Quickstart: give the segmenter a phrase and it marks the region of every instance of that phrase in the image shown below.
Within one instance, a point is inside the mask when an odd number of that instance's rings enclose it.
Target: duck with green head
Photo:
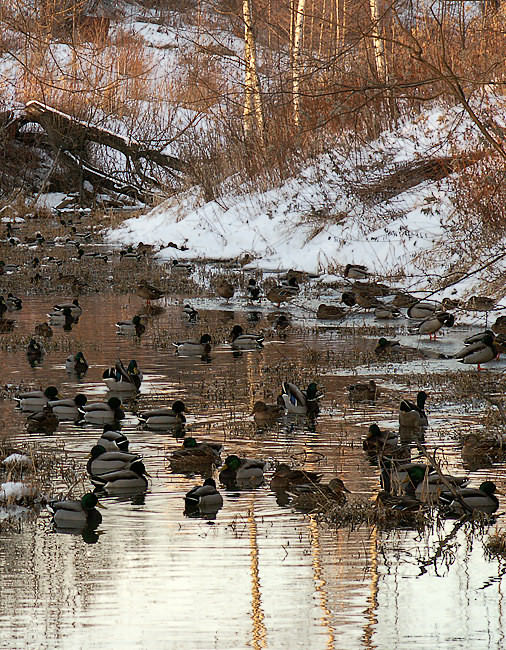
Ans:
[[[245,458],[240,458],[236,455],[230,455],[226,458],[219,474],[219,481],[228,488],[251,489],[260,486],[264,481],[264,472],[265,462],[257,460]]]
[[[121,400],[117,397],[113,396],[106,401],[108,402],[99,402],[87,404],[80,410],[82,414],[84,421],[88,423],[103,425],[108,423],[112,424],[124,418],[125,414],[121,407]]]
[[[87,404],[87,397],[83,394],[78,394],[73,398],[49,401],[49,404],[60,420],[78,420],[81,415],[81,409]]]
[[[186,421],[184,413],[188,413],[187,409],[183,401],[177,400],[172,403],[172,408],[164,408],[153,409],[139,414],[139,418],[146,428],[155,431],[166,431],[174,427],[181,427]]]
[[[97,496],[93,493],[87,493],[79,500],[50,501],[47,507],[53,517],[53,521],[56,527],[65,529],[68,528],[85,528],[83,527],[96,528],[102,521],[102,517],[96,506],[100,507]]]
[[[118,451],[108,451],[101,445],[96,445],[91,448],[89,460],[86,467],[87,471],[90,476],[99,476],[114,471],[125,469],[129,469],[133,463],[142,460],[140,456],[126,452]]]
[[[149,476],[143,462],[140,458],[129,464],[126,468],[105,473],[97,476],[93,475],[89,478],[97,490],[104,490],[109,494],[128,492],[136,492],[145,491],[148,486],[147,476]]]
[[[316,417],[319,412],[319,401],[323,395],[318,389],[315,382],[310,383],[305,391],[301,390],[294,384],[290,382],[283,382],[282,387],[282,392],[277,401],[284,406],[288,413],[304,415],[311,417]]]
[[[24,411],[30,411],[35,412],[39,411],[51,400],[56,400],[58,396],[58,389],[54,386],[48,386],[44,391],[38,390],[19,393],[14,399],[18,402],[18,406]]]
[[[134,392],[139,391],[143,376],[139,368],[135,359],[131,359],[126,370],[121,360],[117,360],[114,368],[110,368],[105,371],[102,376],[104,382],[109,390],[113,392]]]
[[[67,372],[71,374],[76,374],[79,378],[86,373],[88,369],[88,364],[82,352],[78,351],[75,355],[69,355],[66,360],[65,367]]]
[[[499,501],[496,494],[501,494],[497,491],[495,483],[491,481],[486,481],[481,484],[479,488],[460,488],[453,492],[441,492],[439,499],[440,503],[448,513],[459,515],[470,515],[476,512],[481,512],[487,514],[492,514],[499,508]]]
[[[97,442],[97,445],[100,445],[108,451],[121,451],[128,452],[129,444],[128,438],[118,430],[119,425],[117,424],[105,424],[101,436]]]
[[[169,460],[172,471],[185,473],[189,472],[204,473],[211,473],[213,468],[221,465],[221,458],[220,453],[222,449],[222,445],[218,443],[206,442],[198,443],[196,439],[192,437],[188,437],[183,440],[182,447],[174,451],[171,455]]]
[[[223,499],[221,495],[217,490],[215,481],[211,478],[207,478],[204,482],[202,486],[196,486],[186,493],[185,498],[185,514],[193,514],[197,510],[208,513],[213,512],[217,512],[223,505]]]

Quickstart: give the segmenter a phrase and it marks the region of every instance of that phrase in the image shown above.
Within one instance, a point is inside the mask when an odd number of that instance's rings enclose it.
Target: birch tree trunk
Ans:
[[[372,25],[372,43],[376,74],[379,80],[386,81],[387,75],[384,46],[384,42],[381,37],[379,23],[380,19],[379,0],[369,0]]]
[[[263,144],[263,134],[264,128],[263,111],[259,80],[257,70],[255,38],[253,32],[252,21],[251,0],[243,0],[244,39],[245,43],[245,99],[243,115],[244,123],[244,129],[246,137],[257,136]]]
[[[293,45],[292,78],[292,89],[293,117],[295,126],[298,127],[300,123],[300,82],[301,72],[300,59],[302,36],[303,23],[305,6],[305,0],[298,0],[294,25]]]

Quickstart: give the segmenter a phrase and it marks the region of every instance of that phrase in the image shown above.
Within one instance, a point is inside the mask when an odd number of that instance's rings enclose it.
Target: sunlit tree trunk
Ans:
[[[263,143],[264,122],[259,80],[257,70],[255,38],[253,32],[252,21],[251,0],[243,0],[244,39],[245,43],[245,87],[244,122],[244,129],[246,137],[257,136]]]
[[[386,81],[386,66],[384,46],[384,42],[381,37],[380,22],[379,0],[369,0],[372,25],[372,43],[376,74],[379,80]]]
[[[294,24],[293,45],[292,68],[292,79],[293,117],[295,126],[298,126],[300,122],[300,83],[301,73],[300,58],[302,38],[303,22],[305,6],[305,0],[298,0]]]

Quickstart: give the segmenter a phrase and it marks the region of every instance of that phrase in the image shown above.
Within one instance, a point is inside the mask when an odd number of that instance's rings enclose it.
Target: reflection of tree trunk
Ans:
[[[298,126],[300,122],[300,80],[301,70],[300,63],[301,41],[305,4],[305,0],[298,0],[297,7],[297,11],[295,19],[295,23],[293,43],[292,82],[293,104],[293,116],[295,126]]]
[[[386,81],[386,71],[384,47],[384,43],[381,37],[380,27],[379,20],[380,22],[379,0],[369,0],[372,25],[372,43],[376,74],[379,80]]]
[[[243,0],[244,39],[245,41],[245,100],[243,116],[244,118],[244,130],[247,138],[255,134],[262,140],[264,127],[262,103],[260,89],[260,85],[257,70],[255,41],[252,24],[251,0]]]

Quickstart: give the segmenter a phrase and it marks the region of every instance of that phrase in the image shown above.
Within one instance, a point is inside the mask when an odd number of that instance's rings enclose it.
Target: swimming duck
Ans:
[[[379,356],[384,355],[390,353],[395,353],[400,351],[400,342],[395,340],[389,340],[383,337],[381,337],[378,342],[374,350],[375,354]]]
[[[39,411],[51,400],[55,400],[58,396],[58,389],[54,386],[49,386],[43,391],[32,391],[20,393],[14,398],[18,403],[18,407],[22,410],[35,412]]]
[[[414,303],[409,306],[407,310],[407,314],[408,318],[415,319],[426,319],[432,317],[435,313],[441,309],[441,304],[435,301],[427,300],[422,300]]]
[[[122,335],[134,335],[140,337],[145,331],[145,325],[141,322],[141,318],[139,315],[135,315],[130,321],[122,321],[116,322],[117,334]]]
[[[235,292],[234,286],[226,280],[222,278],[216,282],[215,287],[216,292],[220,297],[225,298],[227,303],[229,302],[230,298],[232,298]]]
[[[183,312],[186,316],[189,323],[195,323],[199,320],[199,316],[198,311],[189,304],[185,304],[183,308]]]
[[[126,370],[121,360],[117,360],[114,368],[110,368],[105,371],[102,376],[104,382],[109,390],[115,392],[130,392],[139,390],[143,376],[137,365],[136,360],[130,360]]]
[[[404,428],[417,430],[428,426],[428,421],[427,416],[424,410],[426,400],[428,396],[425,391],[419,391],[417,395],[416,404],[409,400],[405,399],[401,400],[399,411],[399,425]]]
[[[449,491],[449,486],[457,490],[466,486],[469,481],[469,477],[458,477],[450,475],[440,474],[427,466],[425,467],[416,465],[408,469],[407,474],[407,478],[403,486],[405,493],[412,496],[423,502],[434,502],[438,500],[441,494]]]
[[[82,414],[80,410],[87,402],[87,397],[83,394],[78,394],[72,399],[50,400],[48,403],[60,420],[78,420]]]
[[[73,324],[77,322],[79,317],[74,317],[72,314],[72,310],[68,306],[59,311],[53,311],[47,314],[50,324],[54,326],[62,326],[66,330],[70,330]]]
[[[250,301],[256,301],[260,299],[261,289],[257,282],[254,278],[251,278],[248,283],[247,288],[248,297]]]
[[[280,463],[277,467],[271,479],[270,485],[270,489],[275,492],[280,491],[286,491],[300,485],[312,485],[320,482],[322,475],[318,473],[301,469],[293,469],[288,465],[284,463]]]
[[[73,373],[80,377],[86,373],[88,369],[88,364],[82,352],[78,351],[75,355],[69,355],[66,360],[65,367],[67,372],[71,374]]]
[[[179,426],[185,423],[186,419],[183,413],[188,412],[184,403],[180,400],[175,400],[172,405],[172,408],[160,408],[150,410],[139,415],[140,420],[143,421],[145,427],[151,430],[158,431],[165,431],[171,427],[175,426]]]
[[[433,315],[423,320],[414,330],[418,335],[429,334],[430,340],[433,336],[436,340],[436,334],[443,326],[452,327],[455,322],[454,316],[448,312],[438,312]]]
[[[185,514],[192,514],[197,510],[204,513],[213,513],[218,511],[223,505],[223,499],[221,495],[217,490],[215,481],[211,478],[207,478],[204,482],[202,486],[196,486],[186,493],[185,498]]]
[[[305,391],[298,388],[295,384],[288,382],[283,382],[282,387],[282,392],[278,399],[278,403],[282,404],[289,413],[304,415],[311,417],[316,417],[319,412],[319,401],[324,394],[318,391],[316,383],[311,382]]]
[[[46,508],[52,513],[54,525],[60,528],[85,528],[83,527],[96,528],[102,521],[102,517],[95,506],[99,505],[97,496],[93,493],[87,493],[79,500],[73,500],[51,501]]]
[[[222,445],[217,443],[204,442],[198,443],[194,437],[188,437],[183,440],[182,447],[174,451],[171,455],[169,460],[172,471],[185,473],[190,472],[207,473],[211,473],[213,467],[218,467],[221,463],[221,458],[220,453],[222,449]]]
[[[34,365],[42,362],[45,352],[44,347],[32,338],[29,342],[26,353],[27,358],[30,365]]]
[[[7,296],[6,303],[9,310],[10,311],[22,310],[22,300],[18,297],[14,296],[13,294],[9,292]]]
[[[236,487],[240,489],[256,488],[264,482],[264,473],[265,462],[246,458],[240,458],[236,455],[230,455],[226,458],[219,474],[219,480],[227,487],[232,489]]]
[[[348,386],[349,396],[350,402],[375,402],[375,401],[379,395],[379,390],[375,381],[371,379],[367,384],[359,383]]]
[[[390,431],[382,431],[376,423],[370,425],[367,435],[363,442],[363,447],[364,451],[377,453],[382,452],[391,447],[397,445],[398,439],[398,435]]]
[[[124,418],[125,416],[124,412],[121,408],[121,400],[117,397],[113,396],[106,401],[108,402],[98,402],[85,405],[81,410],[85,422],[103,425],[107,423],[111,424]]]
[[[347,264],[344,271],[344,277],[348,279],[353,279],[362,280],[366,279],[370,275],[366,266],[362,265],[354,264]]]
[[[94,445],[91,450],[89,459],[86,468],[89,475],[94,476],[98,476],[113,471],[124,469],[131,469],[132,464],[143,459],[140,456],[126,452],[118,451],[108,451],[101,445]]]
[[[69,309],[71,314],[73,318],[79,317],[82,313],[82,309],[77,298],[76,298],[70,303],[65,303],[55,304],[53,307],[53,312],[63,312],[67,308]]]
[[[133,492],[144,491],[148,488],[147,472],[142,459],[134,462],[127,468],[122,469],[109,472],[97,476],[93,475],[90,479],[97,489],[104,490],[110,494],[121,492]]]
[[[40,433],[51,434],[55,432],[58,426],[59,420],[57,416],[53,411],[52,407],[48,404],[46,404],[41,411],[29,414],[27,421],[27,433]]]
[[[334,478],[327,484],[318,483],[313,485],[302,485],[296,486],[289,492],[293,495],[292,506],[297,509],[307,512],[322,510],[335,505],[340,506],[344,506],[347,500],[346,493],[350,492],[345,486],[342,480],[338,478]]]
[[[105,424],[101,436],[96,444],[100,445],[106,449],[106,451],[118,451],[116,450],[128,452],[129,442],[127,437],[115,428],[115,424]]]
[[[254,405],[252,414],[257,425],[261,425],[271,423],[283,416],[285,411],[284,407],[278,404],[270,405],[262,401],[257,401]]]
[[[449,512],[457,515],[466,514],[470,514],[476,511],[491,514],[495,512],[499,506],[499,502],[495,494],[497,493],[496,486],[492,481],[484,481],[479,488],[461,488],[456,490],[457,498],[452,492],[441,492],[439,499],[440,504]]]
[[[40,323],[35,326],[34,331],[37,336],[40,336],[46,338],[51,338],[53,335],[53,331],[51,327],[46,323]]]
[[[194,356],[207,357],[211,351],[211,336],[208,334],[203,334],[198,342],[194,341],[173,342],[173,344],[176,348],[176,353],[180,356]]]
[[[239,325],[235,325],[230,334],[231,343],[232,349],[239,350],[254,350],[263,348],[263,343],[264,337],[260,335],[244,333],[243,328]]]
[[[339,319],[346,315],[346,311],[339,307],[334,305],[320,304],[317,310],[316,319],[327,320]]]
[[[158,300],[164,296],[164,292],[160,289],[152,285],[148,284],[144,278],[138,285],[136,291],[136,295],[146,300],[148,305],[151,300]]]
[[[466,339],[469,343],[452,356],[465,364],[477,364],[478,372],[481,368],[481,365],[497,358],[498,353],[498,349],[495,343],[495,337],[493,333],[485,332]]]
[[[281,334],[289,327],[291,326],[291,322],[285,314],[281,314],[275,317],[272,326],[274,330]],[[286,336],[286,333],[283,335]]]

